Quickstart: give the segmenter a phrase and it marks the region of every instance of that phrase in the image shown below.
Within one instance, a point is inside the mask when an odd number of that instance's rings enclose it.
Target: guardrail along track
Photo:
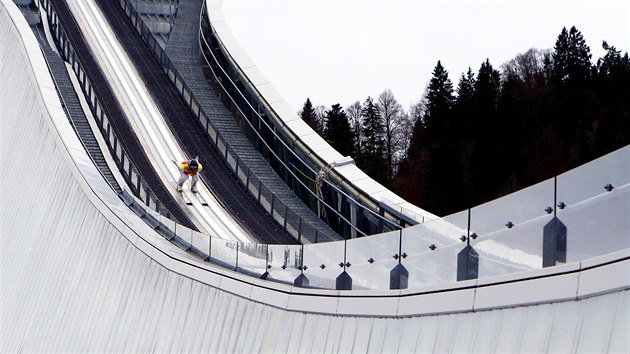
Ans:
[[[275,243],[294,244],[298,242],[291,236],[261,208],[230,171],[214,145],[200,129],[196,118],[153,55],[151,51],[133,28],[119,4],[109,1],[96,1],[100,7],[122,45],[133,62],[169,126],[171,130],[189,156],[199,155],[204,168],[201,178],[230,213],[262,243]]]
[[[111,171],[101,150],[97,140],[93,133],[89,123],[81,105],[78,95],[75,91],[63,60],[58,53],[54,52],[47,42],[42,27],[39,25],[33,28],[47,63],[57,89],[57,92],[61,99],[62,104],[71,124],[89,155],[101,174],[112,188],[117,194],[122,193],[122,189]]]
[[[118,161],[124,176],[126,172],[129,181],[133,181],[130,164],[134,165],[133,173],[140,175],[135,184],[131,183],[130,188],[139,196],[149,204],[155,203],[160,205],[159,209],[166,209],[175,220],[192,229],[196,228],[180,207],[166,188],[152,166],[139,141],[115,97],[111,88],[88,47],[77,23],[65,2],[61,0],[49,0],[41,3],[46,9],[55,38],[66,60],[69,60],[73,67],[78,66],[74,71],[81,71],[79,79],[88,89],[84,88],[87,92],[91,108],[95,110],[96,102],[100,104],[98,112],[93,112],[98,120],[105,116],[108,121],[105,139],[114,157],[121,156]],[[152,193],[157,200],[148,202]],[[88,83],[99,83],[97,85]]]

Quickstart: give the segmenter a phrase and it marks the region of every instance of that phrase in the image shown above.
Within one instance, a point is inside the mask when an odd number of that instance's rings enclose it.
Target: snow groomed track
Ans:
[[[69,1],[68,4],[83,33],[87,43],[113,88],[117,99],[131,122],[133,128],[148,154],[152,164],[158,172],[164,185],[168,186],[174,198],[176,197],[173,184],[179,177],[179,173],[171,160],[182,161],[188,158],[169,129],[145,84],[113,34],[94,1]],[[247,234],[227,213],[207,188],[200,183],[199,192],[208,203],[209,207],[203,206],[190,192],[187,183],[185,192],[193,203],[193,207],[188,209],[205,232],[227,240],[242,241],[251,241]]]
[[[95,170],[64,115],[36,41],[21,14],[10,1],[0,0],[0,148],[1,152],[0,229],[1,244],[0,351],[84,352],[88,351],[335,352],[415,351],[420,352],[530,352],[553,351],[588,352],[628,352],[629,271],[628,228],[616,230],[622,235],[616,251],[561,266],[461,282],[405,290],[345,291],[306,289],[263,281],[199,262],[162,238],[127,208]],[[27,156],[36,168],[25,174],[15,173],[15,156]],[[580,198],[579,207],[601,217],[592,203],[618,196]],[[617,193],[627,196],[627,185],[616,184]],[[599,239],[607,236],[606,225],[600,225]],[[618,217],[627,217],[627,209],[621,209]]]

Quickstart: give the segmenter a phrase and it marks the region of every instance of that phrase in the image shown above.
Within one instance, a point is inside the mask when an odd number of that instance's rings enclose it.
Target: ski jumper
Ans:
[[[191,178],[191,191],[196,192],[197,190],[196,185],[199,179],[199,173],[202,169],[202,165],[198,162],[198,169],[195,171],[191,171],[188,167],[189,161],[187,160],[180,163],[179,167],[180,173],[180,177],[177,183],[177,187],[178,191],[181,191],[183,184],[187,181],[190,176]]]

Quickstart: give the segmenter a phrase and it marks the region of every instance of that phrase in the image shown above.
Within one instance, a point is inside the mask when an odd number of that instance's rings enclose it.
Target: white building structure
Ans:
[[[468,240],[479,252],[479,278],[456,282],[458,252],[465,246],[457,239],[464,228],[467,212],[406,229],[404,236],[408,256],[403,262],[409,271],[409,288],[402,290],[388,290],[388,273],[399,261],[388,259],[400,249],[398,234],[373,236],[340,243],[304,246],[301,264],[310,266],[303,271],[316,287],[297,287],[286,283],[302,271],[274,266],[269,272],[277,281],[263,280],[204,261],[169,242],[134,213],[108,186],[86,153],[66,117],[36,39],[20,12],[10,0],[0,0],[0,347],[0,352],[461,352],[630,352],[630,146],[557,178],[557,193],[568,206],[556,213],[568,229],[566,263],[543,268],[543,228],[553,216],[534,212],[550,199],[551,180],[472,210],[480,240]],[[347,270],[360,290],[330,290],[342,269],[335,265],[341,259],[353,263]],[[234,267],[260,273],[266,269],[255,256],[244,256]],[[229,264],[231,247],[225,242],[217,257]],[[299,250],[279,247],[294,255]],[[606,183],[614,187],[609,192],[603,188]],[[514,227],[501,226],[510,220]]]

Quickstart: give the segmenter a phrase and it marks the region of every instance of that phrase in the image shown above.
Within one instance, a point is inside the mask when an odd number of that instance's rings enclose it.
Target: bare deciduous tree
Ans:
[[[410,108],[410,113],[404,111],[401,117],[400,133],[397,141],[398,147],[395,152],[393,158],[392,165],[393,173],[394,177],[398,171],[399,166],[402,161],[406,158],[410,145],[414,127],[416,119],[416,115],[415,115],[412,110],[421,109],[417,107],[421,104],[417,104]]]
[[[361,150],[361,126],[362,128],[361,112],[363,108],[362,104],[358,100],[356,102],[348,106],[346,109],[347,116],[349,121],[351,130],[353,134],[355,140],[354,155],[355,158],[360,154]]]
[[[321,134],[319,135],[323,135],[325,134],[326,120],[326,116],[328,109],[325,105],[319,105],[314,108],[318,120],[321,127],[321,131],[317,133]]]
[[[544,78],[544,64],[545,58],[551,55],[551,50],[542,50],[534,48],[530,48],[527,52],[519,54],[513,59],[510,60],[502,65],[503,77],[513,76],[517,77],[524,82],[530,87],[533,87],[541,83]]]
[[[409,116],[404,111],[401,104],[397,101],[390,89],[386,89],[378,98],[378,107],[383,121],[385,142],[385,155],[387,166],[387,178],[391,181],[396,170],[396,167],[405,151],[407,136],[409,134],[407,121]]]

